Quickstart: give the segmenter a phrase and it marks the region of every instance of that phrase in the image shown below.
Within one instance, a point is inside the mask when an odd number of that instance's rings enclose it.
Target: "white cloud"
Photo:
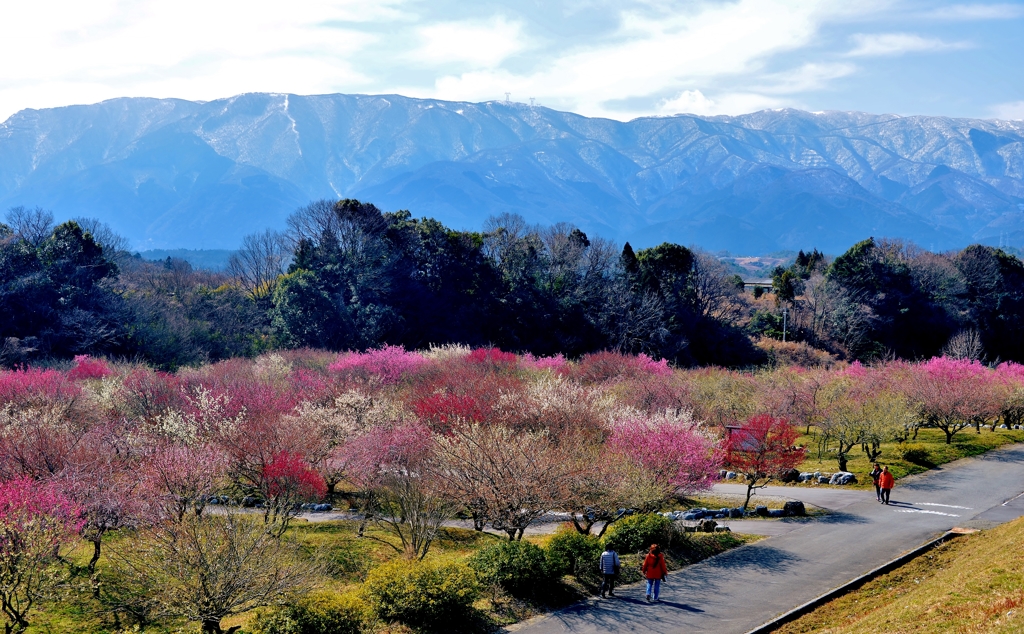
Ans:
[[[1024,120],[1024,101],[1011,102],[998,104],[989,109],[993,118],[1007,120]]]
[[[396,2],[366,3],[353,1],[309,0],[288,5],[271,0],[184,0],[168,1],[96,0],[88,2],[66,2],[59,0],[37,0],[7,5],[0,25],[0,59],[9,60],[0,66],[0,119],[23,107],[47,107],[100,100],[120,96],[172,96],[189,99],[210,99],[248,91],[299,92],[326,92],[365,85],[367,78],[355,69],[352,56],[378,40],[374,34],[352,27],[353,22],[395,18]]]
[[[799,67],[785,72],[769,74],[761,76],[758,85],[758,91],[774,94],[792,94],[824,89],[831,81],[853,74],[858,69],[855,65],[847,63],[807,63]]]
[[[488,21],[467,21],[432,23],[416,29],[422,44],[407,54],[408,59],[420,65],[440,65],[450,63],[459,63],[465,68],[495,68],[510,56],[522,51],[526,46],[522,22],[509,21],[503,16],[496,16]]]
[[[772,108],[781,107],[788,104],[777,98],[755,93],[736,92],[719,95],[713,100],[708,98],[700,90],[689,90],[682,92],[673,99],[665,100],[658,104],[659,113],[668,115],[673,114],[719,115],[723,114],[736,115]]]
[[[852,57],[869,57],[902,55],[911,52],[930,52],[970,48],[971,44],[964,42],[946,42],[940,39],[923,37],[915,34],[903,33],[886,33],[884,34],[857,34],[851,37],[855,44],[855,48],[846,54]]]
[[[926,17],[933,19],[954,21],[975,20],[998,20],[1018,18],[1024,16],[1024,5],[1004,3],[1002,4],[969,4],[953,5],[936,9],[925,14]]]
[[[437,80],[433,94],[441,98],[473,100],[493,99],[508,91],[523,98],[529,95],[542,96],[546,103],[569,108],[587,115],[622,117],[623,113],[608,109],[604,104],[608,100],[649,96],[703,83],[708,80],[756,72],[771,55],[804,47],[813,39],[822,21],[845,14],[850,10],[835,3],[808,0],[740,0],[736,2],[697,5],[696,9],[654,16],[632,12],[622,13],[620,31],[600,43],[570,51],[555,58],[541,70],[517,75],[505,69],[481,70],[446,76]]]

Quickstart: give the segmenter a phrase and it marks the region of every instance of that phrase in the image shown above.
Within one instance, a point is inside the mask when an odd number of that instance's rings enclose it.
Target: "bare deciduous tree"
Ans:
[[[510,539],[521,539],[526,528],[550,509],[563,507],[576,474],[573,463],[576,458],[574,439],[568,434],[560,436],[557,444],[546,431],[514,431],[506,427],[495,425],[483,426],[474,424],[457,427],[451,434],[437,440],[437,476],[445,482],[449,496],[455,499],[476,501],[486,518],[495,529],[506,532]]]
[[[977,330],[972,329],[961,331],[951,337],[942,350],[942,355],[955,359],[976,361],[982,359],[984,352],[980,334]]]
[[[158,614],[183,618],[200,623],[203,634],[223,634],[221,622],[224,618],[263,606],[280,604],[315,585],[322,568],[315,560],[301,560],[297,546],[277,537],[257,519],[229,512],[222,514],[186,514],[178,520],[166,518],[140,530],[136,539],[119,541],[112,549],[111,558],[115,573],[128,587],[153,588]],[[242,626],[234,626],[225,631],[229,634],[236,631]]]
[[[54,218],[52,213],[39,207],[28,209],[22,206],[10,208],[6,216],[7,222],[16,235],[36,247],[42,244],[45,239],[51,235],[54,225]]]
[[[270,230],[244,236],[240,249],[229,258],[228,267],[229,273],[237,279],[253,299],[264,299],[272,294],[279,276],[283,273],[289,254],[284,237],[277,232]]]

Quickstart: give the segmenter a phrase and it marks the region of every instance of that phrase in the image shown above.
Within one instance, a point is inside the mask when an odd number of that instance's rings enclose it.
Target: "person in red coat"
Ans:
[[[879,479],[879,486],[881,490],[882,498],[880,502],[888,505],[890,500],[890,493],[895,481],[893,474],[889,470],[888,466],[884,466]]]
[[[654,601],[658,601],[661,583],[667,576],[667,567],[664,555],[657,544],[653,544],[650,549],[643,562],[641,569],[646,579],[646,600],[649,602]]]

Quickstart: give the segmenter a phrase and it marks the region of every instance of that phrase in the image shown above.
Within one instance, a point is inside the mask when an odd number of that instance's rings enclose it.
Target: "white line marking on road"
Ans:
[[[972,507],[967,507],[952,505],[941,504],[935,503],[916,503],[917,505],[924,506],[933,506],[950,508],[968,510],[972,510]]]
[[[961,517],[958,515],[936,511],[916,509],[896,509],[897,512],[906,513],[917,513],[932,514],[953,517]]]
[[[1005,506],[1017,499],[1023,496],[1024,496],[1024,492],[1021,492],[1023,493],[1017,495],[1003,503],[1001,506]]]

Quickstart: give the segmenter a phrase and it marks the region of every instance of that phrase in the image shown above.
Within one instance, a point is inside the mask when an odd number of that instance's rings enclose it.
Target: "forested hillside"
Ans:
[[[415,219],[407,212],[384,213],[372,205],[352,200],[314,202],[293,213],[286,233],[265,232],[247,237],[227,272],[197,271],[181,259],[150,263],[127,253],[124,240],[96,221],[78,220],[54,226],[52,216],[43,210],[14,209],[0,228],[0,361],[6,365],[86,354],[138,358],[169,368],[284,348],[368,349],[390,344],[415,349],[450,343],[573,357],[598,350],[643,353],[681,365],[747,366],[782,360],[819,363],[833,359],[926,358],[939,354],[992,361],[1024,359],[1024,346],[1017,335],[1024,323],[1024,263],[998,249],[978,245],[939,255],[899,241],[867,239],[832,261],[815,250],[800,253],[791,267],[775,269],[771,289],[744,289],[743,282],[710,254],[671,243],[637,250],[592,237],[568,223],[536,228],[514,214],[490,218],[481,232],[459,232],[431,219]]]

